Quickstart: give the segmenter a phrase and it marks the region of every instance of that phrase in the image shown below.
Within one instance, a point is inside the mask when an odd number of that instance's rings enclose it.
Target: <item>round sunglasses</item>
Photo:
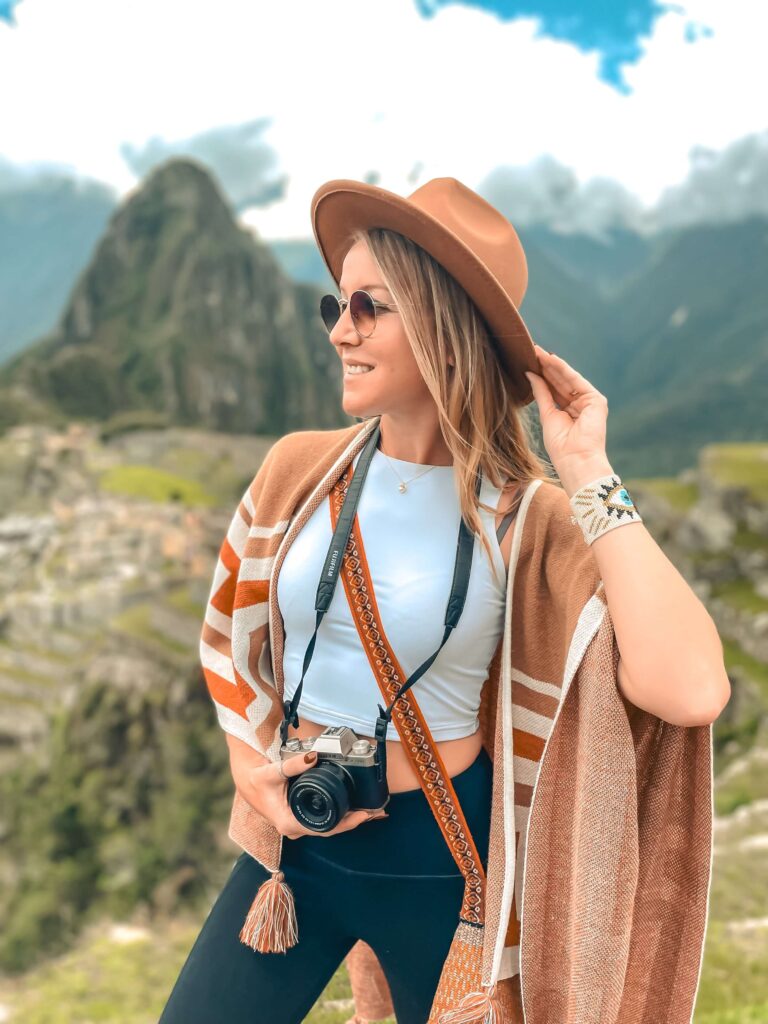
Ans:
[[[352,321],[356,331],[361,338],[369,338],[375,329],[377,316],[377,309],[396,310],[397,306],[375,300],[369,293],[363,290],[357,290],[352,293],[349,300],[341,299],[332,294],[325,294],[320,301],[320,312],[324,325],[330,334],[343,313],[345,308],[349,304]]]

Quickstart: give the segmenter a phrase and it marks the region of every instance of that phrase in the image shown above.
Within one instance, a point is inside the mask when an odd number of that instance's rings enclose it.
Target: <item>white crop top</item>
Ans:
[[[436,466],[411,481],[425,466],[392,458],[396,470],[408,486],[403,494],[386,455],[375,449],[359,500],[357,517],[383,627],[407,678],[438,648],[445,630],[444,620],[453,574],[461,510],[452,466]],[[493,578],[486,552],[476,537],[466,600],[458,623],[428,670],[407,690],[414,693],[435,741],[465,737],[477,731],[480,693],[503,628],[507,574],[495,529],[495,514],[478,509],[491,545],[499,580]],[[297,717],[325,725],[347,725],[363,736],[373,736],[379,703],[386,706],[363,647],[347,599],[343,581],[339,576],[330,605],[320,623],[311,660],[302,687]],[[318,583],[333,533],[328,496],[306,522],[290,546],[278,574],[277,598],[284,625],[284,700],[292,698],[300,681],[305,653],[316,624],[315,601]],[[483,476],[479,498],[496,509],[501,492]],[[387,730],[387,740],[401,740],[393,720]],[[357,467],[360,451],[352,461]]]

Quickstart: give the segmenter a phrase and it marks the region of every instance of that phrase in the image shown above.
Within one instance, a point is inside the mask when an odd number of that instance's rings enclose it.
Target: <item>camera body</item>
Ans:
[[[354,730],[345,726],[329,726],[318,736],[305,739],[294,737],[282,744],[279,755],[283,761],[313,749],[317,754],[317,761],[312,767],[288,780],[287,800],[295,817],[305,828],[318,832],[332,831],[348,811],[362,809],[381,809],[390,801],[385,772],[381,770],[376,746],[366,739],[358,737]]]

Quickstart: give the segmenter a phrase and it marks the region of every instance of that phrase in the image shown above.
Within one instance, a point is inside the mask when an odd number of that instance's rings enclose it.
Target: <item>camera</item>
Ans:
[[[311,768],[288,780],[287,799],[294,815],[303,826],[317,832],[331,831],[350,810],[384,808],[390,799],[385,772],[381,770],[376,746],[346,726],[329,726],[318,736],[305,739],[294,737],[285,741],[280,748],[281,761],[313,749],[317,754],[317,761]]]

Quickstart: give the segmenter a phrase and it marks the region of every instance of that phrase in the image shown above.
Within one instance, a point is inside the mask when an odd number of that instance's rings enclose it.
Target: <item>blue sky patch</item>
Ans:
[[[0,0],[0,19],[5,21],[14,26],[15,22],[13,14],[13,9],[21,0]]]
[[[656,0],[584,0],[578,5],[562,0],[414,0],[422,17],[431,17],[442,7],[457,3],[491,12],[505,22],[524,17],[538,18],[540,23],[536,35],[569,42],[586,52],[598,51],[600,57],[599,77],[624,94],[631,92],[623,76],[622,66],[636,62],[642,54],[642,39],[649,36],[658,17],[669,10],[685,14],[685,7],[681,4]],[[712,30],[689,22],[684,29],[686,42],[694,43],[703,35],[712,35]]]

